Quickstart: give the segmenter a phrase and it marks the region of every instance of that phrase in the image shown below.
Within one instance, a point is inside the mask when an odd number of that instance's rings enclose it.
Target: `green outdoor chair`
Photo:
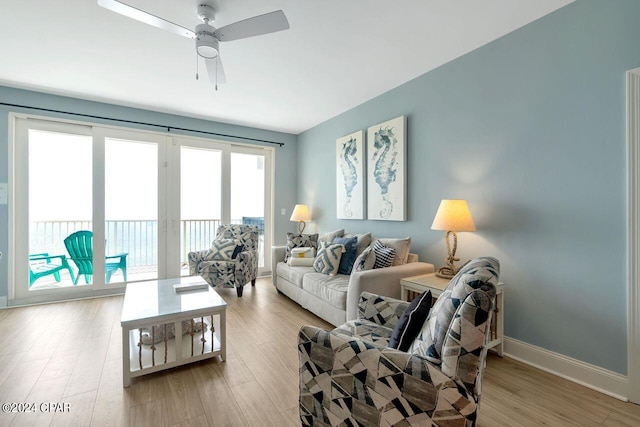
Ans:
[[[76,265],[78,269],[78,275],[75,279],[74,284],[76,284],[81,274],[84,275],[86,284],[90,282],[90,277],[93,273],[93,248],[92,243],[93,235],[92,231],[82,230],[73,233],[63,240],[70,256],[69,257]],[[106,256],[105,269],[106,283],[109,283],[113,273],[121,268],[125,283],[127,281],[126,262],[127,253],[121,253],[116,255]]]
[[[73,271],[68,263],[65,255],[50,255],[47,253],[29,254],[29,278],[30,280],[29,287],[39,278],[44,277],[52,274],[57,282],[60,282],[60,271],[66,269],[68,270],[75,285],[77,280],[74,276]],[[53,263],[50,261],[56,259],[60,259],[60,263]]]

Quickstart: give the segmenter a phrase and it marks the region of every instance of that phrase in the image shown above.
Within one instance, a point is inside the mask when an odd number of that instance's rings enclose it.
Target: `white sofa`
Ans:
[[[335,326],[357,318],[358,303],[360,296],[363,291],[400,299],[400,282],[402,278],[435,272],[433,264],[419,262],[417,254],[410,254],[406,264],[384,268],[355,272],[350,275],[338,274],[332,277],[315,271],[312,267],[291,267],[284,262],[286,246],[272,246],[272,279],[274,285],[279,292],[284,294],[308,310]]]

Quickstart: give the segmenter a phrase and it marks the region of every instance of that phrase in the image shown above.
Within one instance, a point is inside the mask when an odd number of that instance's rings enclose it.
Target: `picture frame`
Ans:
[[[407,150],[406,129],[407,119],[404,115],[367,128],[367,219],[372,220],[406,221],[406,199],[407,173],[406,162]]]
[[[365,164],[366,160],[364,138],[364,131],[360,130],[351,134],[347,135],[336,140],[336,214],[338,219],[365,219],[365,189],[366,185]]]

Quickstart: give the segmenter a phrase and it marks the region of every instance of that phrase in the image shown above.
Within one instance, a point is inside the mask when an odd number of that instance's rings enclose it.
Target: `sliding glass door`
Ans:
[[[179,227],[180,239],[180,275],[184,276],[189,274],[188,260],[187,256],[189,252],[205,249],[211,246],[211,242],[215,237],[216,231],[222,220],[222,149],[208,148],[184,144],[179,147],[180,169],[180,223]]]
[[[269,188],[267,171],[269,163],[265,154],[262,150],[258,151],[249,149],[238,149],[231,152],[230,159],[230,208],[231,222],[258,226],[259,233],[258,251],[259,255],[259,268],[264,271],[266,266],[270,266],[270,251],[265,252],[265,223],[269,223],[270,219],[267,214]],[[267,259],[265,263],[265,254]]]
[[[265,249],[271,247],[271,150],[232,145],[187,138],[175,138],[174,159],[179,159],[179,171],[174,172],[175,180],[180,182],[180,222],[179,226],[180,242],[180,275],[189,275],[187,252],[209,248],[216,235],[217,227],[222,224],[243,224],[256,225],[259,230],[259,273],[267,271],[270,264],[270,251]]]
[[[17,119],[16,124],[13,167],[15,178],[15,203],[12,240],[15,250],[13,299],[27,299],[35,296],[43,301],[63,295],[72,295],[83,290],[122,287],[126,282],[162,277],[166,241],[159,234],[159,221],[165,218],[164,206],[158,202],[164,170],[158,166],[165,161],[166,137],[152,134],[30,119]]]
[[[159,219],[158,194],[159,193],[158,172],[159,144],[153,142],[125,139],[105,138],[105,260],[107,283],[146,280],[158,278],[159,256],[159,235],[158,231]],[[117,268],[116,263],[126,262],[126,268]]]
[[[64,240],[72,234],[81,230],[92,232],[93,206],[92,207],[93,149],[92,138],[87,128],[75,127],[66,129],[41,126],[28,129],[28,140],[25,151],[27,168],[25,169],[28,187],[24,194],[28,194],[28,215],[22,229],[26,228],[28,232],[29,289],[42,289],[80,286],[92,283],[92,275],[87,275],[78,280],[73,260],[68,260]],[[93,248],[89,246],[85,249],[90,252]]]
[[[227,143],[146,132],[22,118],[16,119],[11,161],[14,204],[10,239],[15,257],[10,274],[14,285],[10,290],[10,299],[44,301],[85,291],[123,287],[128,282],[189,275],[187,252],[209,248],[219,225],[237,223],[257,225],[260,233],[259,256],[261,271],[270,264],[268,248],[271,244],[271,150],[231,145]]]

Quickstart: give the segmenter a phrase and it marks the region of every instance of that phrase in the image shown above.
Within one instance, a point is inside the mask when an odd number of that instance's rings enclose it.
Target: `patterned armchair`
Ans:
[[[393,329],[409,303],[364,292],[359,300],[358,319],[346,323],[330,332],[304,325],[300,330],[298,339],[300,396],[299,401],[300,416],[303,426],[370,425],[474,426],[477,418],[481,388],[481,380],[486,358],[486,342],[495,305],[496,286],[498,282],[499,264],[495,258],[477,258],[462,268],[437,300],[415,341],[407,353],[387,347]]]
[[[258,269],[258,230],[257,226],[234,224],[219,226],[216,237],[210,249],[192,252],[188,254],[190,276],[200,274],[212,287],[219,286],[231,288],[235,287],[238,297],[242,296],[244,284],[251,282],[254,287]],[[236,254],[225,256],[219,256],[227,250],[222,243],[227,239],[231,239],[237,241],[229,251],[233,253],[237,243],[243,246],[242,251]]]

